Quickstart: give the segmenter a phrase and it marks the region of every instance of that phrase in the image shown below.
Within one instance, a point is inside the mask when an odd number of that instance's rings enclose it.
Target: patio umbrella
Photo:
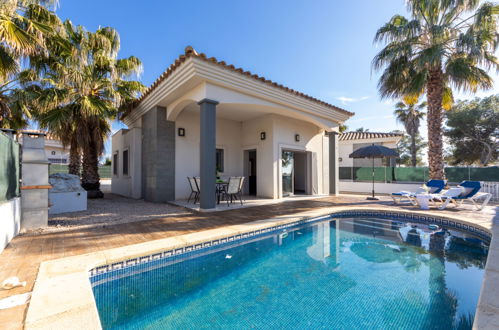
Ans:
[[[395,151],[389,148],[379,145],[371,144],[373,145],[360,148],[349,155],[350,158],[372,158],[372,197],[366,198],[369,200],[379,200],[375,197],[374,182],[374,158],[394,158],[399,157],[399,154]]]

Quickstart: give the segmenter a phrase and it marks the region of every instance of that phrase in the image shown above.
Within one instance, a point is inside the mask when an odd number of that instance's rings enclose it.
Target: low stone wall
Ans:
[[[418,188],[422,186],[422,184],[406,183],[391,183],[375,182],[374,187],[375,193],[384,194],[390,194],[394,192],[405,191],[414,191]],[[339,182],[339,188],[340,192],[357,193],[371,193],[372,189],[372,182],[361,182],[345,181],[343,180]]]
[[[7,201],[0,202],[0,254],[10,241],[18,234],[20,230],[21,214],[21,197],[16,197]]]

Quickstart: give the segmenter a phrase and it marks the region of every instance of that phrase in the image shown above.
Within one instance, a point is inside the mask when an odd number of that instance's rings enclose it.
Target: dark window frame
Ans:
[[[224,173],[225,168],[225,150],[222,148],[216,148],[216,171],[222,173]]]
[[[113,154],[112,165],[113,175],[116,176],[118,176],[118,170],[119,154],[120,153],[116,152]]]
[[[122,164],[122,173],[124,176],[128,176],[129,174],[129,158],[130,152],[129,154],[129,149],[124,149],[122,152],[122,159],[123,157]]]

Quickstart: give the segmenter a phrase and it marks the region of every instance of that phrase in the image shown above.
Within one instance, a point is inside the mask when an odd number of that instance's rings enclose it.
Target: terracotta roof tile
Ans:
[[[211,62],[225,68],[245,75],[257,80],[259,80],[265,83],[304,98],[348,115],[354,115],[354,113],[325,102],[313,97],[289,88],[258,75],[244,70],[241,68],[236,68],[233,64],[228,65],[225,61],[219,61],[214,57],[209,58],[203,53],[199,53],[190,46],[185,48],[185,53],[181,55],[164,71],[138,99],[128,112],[123,115],[124,117],[131,111],[153,91],[161,82],[167,78],[184,62],[189,58],[194,57],[209,62]]]
[[[403,137],[403,133],[393,133],[373,132],[346,132],[339,135],[339,141],[356,140],[371,139],[378,138],[399,137]]]

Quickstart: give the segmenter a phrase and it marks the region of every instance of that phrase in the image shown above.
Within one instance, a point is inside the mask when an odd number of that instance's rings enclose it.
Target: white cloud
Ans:
[[[346,105],[350,103],[360,102],[361,101],[365,100],[369,98],[369,96],[365,96],[358,98],[352,98],[344,96],[336,97],[336,99],[340,101],[342,104]]]

